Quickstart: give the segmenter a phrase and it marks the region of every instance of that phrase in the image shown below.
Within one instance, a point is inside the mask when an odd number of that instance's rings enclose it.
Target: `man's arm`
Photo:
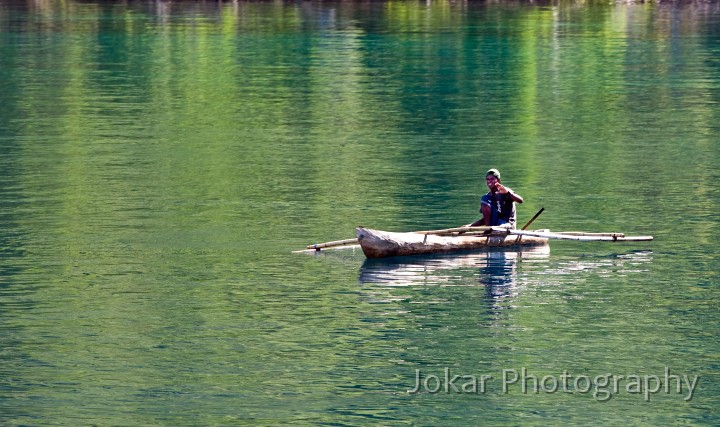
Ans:
[[[509,192],[511,199],[515,202],[520,204],[523,203],[524,199],[519,195],[515,193],[511,192]]]
[[[512,192],[507,188],[502,185],[502,184],[498,183],[496,189],[497,187],[498,192],[502,194],[509,194],[510,198],[515,202],[520,204],[524,201],[522,197],[516,193]]]

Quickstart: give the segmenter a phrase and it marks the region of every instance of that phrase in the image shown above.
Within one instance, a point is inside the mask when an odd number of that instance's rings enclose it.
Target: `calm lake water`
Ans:
[[[450,2],[186,2],[2,1],[0,9],[0,425],[554,425],[720,425],[720,281],[718,277],[720,150],[720,6],[716,5],[498,4]],[[480,253],[369,262],[353,248],[316,256],[290,254],[308,244],[353,237],[355,225],[400,231],[452,227],[476,220],[479,198],[485,191],[484,170],[499,167],[504,182],[527,200],[518,210],[521,225],[543,206],[546,210],[532,226],[554,230],[615,231],[656,237],[653,242],[632,244],[553,242],[546,251]],[[419,373],[422,388],[411,393]]]

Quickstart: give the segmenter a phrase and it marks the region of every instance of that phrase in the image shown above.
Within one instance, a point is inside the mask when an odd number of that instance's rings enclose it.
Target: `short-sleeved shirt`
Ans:
[[[491,210],[491,224],[485,224],[492,226],[497,226],[510,223],[513,229],[516,227],[516,209],[515,204],[509,194],[513,192],[510,188],[506,187],[510,192],[503,194],[497,193],[493,195],[490,191],[481,197],[481,203],[490,206]]]

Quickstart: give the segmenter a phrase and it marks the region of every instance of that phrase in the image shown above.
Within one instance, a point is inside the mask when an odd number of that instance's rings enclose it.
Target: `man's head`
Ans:
[[[501,179],[500,172],[496,169],[491,169],[486,172],[486,182],[488,186],[491,190],[495,190],[497,184],[500,183]]]
[[[499,181],[501,180],[501,176],[499,171],[498,170],[493,168],[494,169],[489,169],[486,173],[486,177],[490,175],[491,175],[497,178],[498,182]]]

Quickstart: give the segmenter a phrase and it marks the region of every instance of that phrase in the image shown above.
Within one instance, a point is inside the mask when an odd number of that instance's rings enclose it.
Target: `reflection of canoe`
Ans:
[[[421,255],[409,257],[378,258],[365,260],[360,270],[360,282],[364,284],[381,284],[389,286],[440,285],[474,286],[481,285],[512,284],[516,262],[520,260],[531,262],[545,262],[550,254],[550,245],[538,245],[521,247],[503,247],[490,250],[469,251],[460,253],[448,253]]]
[[[360,245],[366,257],[371,258],[378,258],[396,256],[441,253],[481,249],[489,249],[501,247],[528,246],[546,245],[548,240],[546,237],[522,236],[494,233],[487,235],[467,235],[443,236],[415,233],[399,233],[376,230],[358,227],[356,233]]]

